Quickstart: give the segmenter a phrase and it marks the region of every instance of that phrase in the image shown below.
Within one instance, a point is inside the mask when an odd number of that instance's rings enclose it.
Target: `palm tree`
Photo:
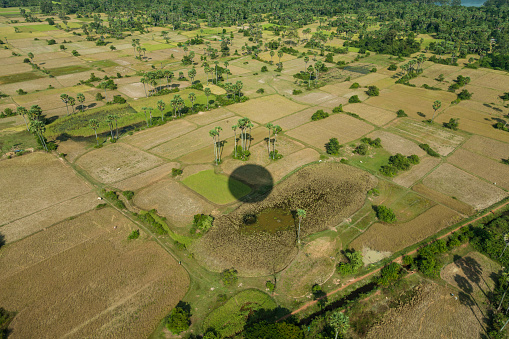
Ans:
[[[268,154],[270,157],[270,149],[271,133],[272,129],[274,125],[272,123],[268,123],[264,126],[267,128],[268,128],[269,135],[267,143],[268,149]]]
[[[108,83],[105,81],[104,81],[100,83],[100,86],[104,88],[105,94],[105,99],[107,102],[107,95],[106,90]]]
[[[211,69],[207,66],[205,66],[204,69],[204,71],[207,77],[207,85],[209,81],[209,74],[211,71]]]
[[[177,114],[176,116],[176,110],[179,104],[178,102],[180,97],[181,96],[177,94],[175,95],[174,96],[170,102],[171,105],[174,109],[174,117],[176,118]]]
[[[329,318],[329,324],[334,328],[335,332],[335,339],[337,339],[340,332],[343,336],[350,327],[349,322],[349,317],[339,310],[330,315]]]
[[[167,80],[167,87],[169,87],[170,80],[174,77],[174,73],[168,70],[164,70],[163,74],[164,76]]]
[[[306,217],[306,211],[303,209],[297,209],[297,214],[299,222],[298,227],[298,242],[300,245],[300,232],[301,224],[302,220]]]
[[[279,50],[277,54],[279,61],[280,63],[281,61],[281,59],[283,55],[284,54],[282,50]]]
[[[216,82],[215,82],[217,85],[218,81],[218,74],[217,69],[219,62],[220,61],[214,61],[215,67],[215,72]]]
[[[206,95],[207,101],[207,111],[209,108],[209,102],[208,98],[211,94],[211,92],[210,88],[206,87],[205,89],[204,87],[204,94]]]
[[[274,50],[271,50],[269,54],[270,54],[271,59],[271,63],[273,58],[273,57],[275,54]]]
[[[307,70],[308,74],[309,72],[308,88],[310,87],[311,79],[313,72],[314,74],[314,69],[312,65],[310,65]]]
[[[240,99],[241,93],[241,91],[243,87],[243,85],[242,81],[238,80],[240,81],[236,81],[235,85],[236,89],[238,92],[239,99]]]
[[[304,70],[305,72],[307,68],[307,64],[309,61],[309,57],[307,56],[304,57],[305,66],[305,70]]]
[[[165,108],[165,104],[163,100],[159,100],[157,103],[157,107],[160,111],[161,113],[162,121],[164,121],[164,112],[163,112]]]
[[[146,120],[147,126],[148,128],[149,124],[147,116],[147,112],[146,112],[148,108],[149,107],[142,107],[142,109],[144,112]]]
[[[31,51],[30,53],[29,51],[28,56],[30,59],[32,63],[34,56],[34,55]]]
[[[190,92],[192,93],[189,93],[188,98],[190,100],[191,104],[191,108],[193,111],[194,107],[194,102],[196,99],[196,94],[194,92]]]
[[[106,124],[107,122],[110,130],[111,139],[113,140],[114,139],[113,134],[113,122],[114,120],[112,115],[108,115],[106,120]]]
[[[35,120],[30,122],[30,130],[39,137],[41,144],[44,148],[47,152],[48,150],[44,137],[43,135],[45,131],[45,125],[43,121]]]
[[[41,120],[42,114],[42,110],[39,105],[32,105],[29,111],[28,110],[28,115],[30,120]]]
[[[275,149],[275,145],[277,141],[277,135],[282,132],[282,128],[278,125],[274,125],[273,128],[274,139],[273,146],[273,153],[272,157],[273,159],[275,158],[275,154],[276,150]]]
[[[229,71],[228,67],[229,65],[228,61],[225,61],[224,64],[226,71],[227,77],[226,81],[228,81],[228,75]]]
[[[119,119],[118,115],[114,114],[111,115],[111,116],[114,121],[115,121],[116,135],[116,139],[118,140],[118,117]]]
[[[232,131],[233,130],[235,135],[234,138],[235,145],[234,148],[234,156],[236,159],[237,155],[236,153],[237,149],[237,143],[236,132],[238,127],[237,125],[233,125],[232,127]]]
[[[99,123],[98,120],[94,119],[90,119],[89,122],[90,127],[94,130],[96,138],[97,145],[99,145],[98,141],[97,128],[99,127]]]
[[[437,110],[440,109],[441,105],[441,101],[440,100],[436,100],[433,104],[434,113],[431,121],[432,123],[433,121]]]
[[[217,144],[216,142],[217,148],[217,155],[218,155],[217,159],[220,163],[221,159],[221,147],[220,136],[220,132],[223,130],[222,127],[218,126],[219,127],[215,127],[215,130],[217,134]],[[216,164],[217,166],[217,161]]]
[[[60,96],[61,100],[65,103],[67,111],[67,115],[69,115],[68,106],[68,100],[69,96],[66,94],[61,94]]]
[[[184,99],[179,96],[178,98],[177,105],[178,105],[179,117],[183,116],[182,115],[181,109],[184,107],[185,107],[185,103]]]
[[[216,165],[218,164],[218,160],[217,145],[216,138],[218,134],[218,132],[214,129],[213,129],[209,131],[209,137],[210,135],[213,139],[213,143],[214,151],[215,161]]]
[[[144,78],[143,76],[140,80],[141,84],[142,82],[144,86],[144,92],[145,90],[146,97],[148,97],[146,89],[146,84],[149,83],[149,79],[148,78],[144,76]]]
[[[27,131],[29,131],[29,127],[27,121],[25,117],[26,116],[28,112],[26,108],[22,106],[18,106],[16,110],[17,114],[22,116],[26,125]]]
[[[196,70],[194,67],[192,68],[188,71],[188,75],[191,80],[191,82],[192,84],[196,75]]]
[[[82,113],[84,109],[83,104],[85,100],[85,97],[83,93],[78,93],[77,95],[77,99],[80,104],[81,109]]]
[[[152,125],[152,113],[153,109],[152,107],[148,107],[147,110],[149,111],[150,125]]]
[[[75,112],[74,107],[76,103],[76,101],[74,97],[69,96],[68,99],[69,104],[72,108],[72,113],[74,114]]]

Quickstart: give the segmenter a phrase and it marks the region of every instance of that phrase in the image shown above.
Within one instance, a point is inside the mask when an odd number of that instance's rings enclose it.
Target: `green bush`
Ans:
[[[320,120],[329,117],[329,113],[323,111],[324,110],[320,110],[322,109],[318,110],[312,115],[311,120],[314,121]]]
[[[271,293],[274,292],[275,288],[275,286],[273,282],[269,281],[266,282],[266,287]]]
[[[236,284],[238,280],[237,273],[239,272],[233,268],[229,269],[225,269],[222,273],[221,271],[220,276],[224,286],[228,287],[229,286]]]
[[[331,138],[327,144],[326,142],[325,149],[326,147],[326,152],[331,155],[338,155],[339,151],[342,146],[341,144],[340,146],[338,139],[336,138]]]
[[[440,154],[435,151],[427,144],[419,144],[419,147],[427,152],[428,155],[435,157],[440,157]]]
[[[149,224],[151,230],[157,234],[163,235],[167,234],[167,232],[163,225],[159,222],[152,216],[150,212],[145,212],[147,213],[141,213],[137,215],[138,219],[148,224]]]
[[[366,92],[370,97],[375,96],[379,96],[379,88],[375,86],[369,86],[367,92]]]
[[[294,89],[292,93],[293,95],[297,95],[302,94],[302,90]]]
[[[129,240],[138,239],[140,235],[140,231],[138,230],[133,230],[129,236],[128,237]]]
[[[358,154],[361,155],[366,155],[368,152],[368,146],[366,144],[362,143],[363,144],[358,145],[353,152]]]
[[[117,192],[113,191],[107,191],[103,189],[102,192],[102,193],[106,199],[107,199],[116,207],[120,209],[124,209],[126,208],[124,203],[118,198],[118,196]]]
[[[335,113],[339,113],[343,112],[343,106],[341,103],[340,105],[333,108],[332,112]]]
[[[380,285],[384,286],[388,286],[393,282],[398,280],[400,276],[401,267],[398,263],[393,262],[392,263],[385,267],[381,269],[381,276],[377,278],[377,283]]]
[[[350,86],[350,89],[356,89],[360,87],[360,84],[356,82],[354,83]]]
[[[175,177],[182,174],[183,172],[183,170],[181,169],[176,168],[172,168],[172,176]]]
[[[268,70],[267,65],[266,67],[265,65],[261,67],[261,72],[268,72]]]
[[[371,146],[375,148],[380,148],[382,147],[381,143],[381,139],[379,138],[374,139],[374,140],[370,138],[366,137],[364,138],[362,138],[361,141],[362,142]]]
[[[256,93],[263,94],[265,93],[265,90],[263,88],[259,88],[256,92]]]
[[[396,112],[398,117],[405,117],[409,116],[405,113],[405,111],[401,109]]]
[[[208,231],[212,225],[214,219],[212,216],[203,214],[198,214],[194,215],[193,223],[193,227],[200,230],[200,232],[204,233]]]
[[[127,200],[132,200],[134,196],[134,192],[132,191],[123,191],[122,194]]]
[[[169,331],[177,335],[184,331],[188,329],[190,325],[190,316],[189,312],[180,307],[175,307],[171,312],[166,321],[166,326]]]
[[[388,68],[388,70],[392,71],[396,71],[398,67],[394,64],[391,64]]]
[[[338,272],[342,275],[348,275],[356,273],[364,264],[363,261],[362,252],[358,251],[354,251],[352,252],[345,252],[345,255],[349,261],[348,263],[342,263],[338,264]]]
[[[359,95],[354,95],[350,97],[348,101],[350,103],[360,103],[361,101],[358,96]]]
[[[379,206],[375,206],[375,210],[377,218],[381,221],[384,222],[388,223],[392,223],[396,222],[396,216],[394,212],[389,208],[383,205],[377,205]]]
[[[449,122],[444,122],[443,125],[446,129],[447,128],[454,130],[457,130],[458,128],[459,122],[459,118],[450,118]]]

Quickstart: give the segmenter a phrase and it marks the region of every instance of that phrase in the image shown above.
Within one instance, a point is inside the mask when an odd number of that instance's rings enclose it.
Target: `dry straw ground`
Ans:
[[[462,147],[469,150],[483,155],[491,158],[498,161],[502,159],[509,159],[509,144],[482,136],[474,135],[468,141],[464,143]]]
[[[0,295],[0,302],[6,309],[18,311],[17,316],[11,324],[12,338],[57,337],[67,336],[73,338],[94,337],[139,338],[148,336],[167,313],[173,308],[186,292],[189,281],[187,274],[157,243],[142,238],[132,241],[127,241],[127,236],[136,226],[115,210],[107,209],[92,211],[74,219],[66,221],[14,244],[5,246],[0,252],[0,267],[2,271]]]

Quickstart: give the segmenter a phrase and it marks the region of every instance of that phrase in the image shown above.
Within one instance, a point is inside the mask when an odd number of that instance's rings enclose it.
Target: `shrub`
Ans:
[[[377,67],[376,69],[375,67],[371,69],[370,72],[373,73],[377,72]]]
[[[349,261],[348,263],[342,263],[338,264],[338,272],[343,275],[347,275],[355,273],[363,266],[363,261],[362,252],[358,251],[354,251],[352,252],[346,252],[345,255]]]
[[[105,198],[109,200],[114,206],[120,209],[124,209],[126,208],[124,203],[119,199],[117,193],[114,191],[107,191],[103,189],[102,192]]]
[[[335,113],[339,113],[343,112],[343,106],[341,103],[340,105],[333,108],[332,112]]]
[[[396,112],[398,117],[405,117],[409,116],[404,112],[405,111],[401,109]]]
[[[381,143],[381,139],[379,138],[374,139],[374,140],[370,138],[366,137],[364,138],[362,138],[361,141],[362,142],[371,146],[375,148],[380,148],[382,147]]]
[[[354,83],[350,86],[350,89],[356,89],[360,87],[360,84],[356,82]]]
[[[368,89],[368,91],[366,92],[370,97],[373,96],[379,96],[379,91],[378,87],[374,86],[369,86]]]
[[[361,155],[366,155],[368,151],[368,146],[365,144],[363,143],[358,146],[357,146],[353,152],[358,154]]]
[[[263,94],[265,93],[265,90],[263,88],[259,88],[256,92],[256,93]]]
[[[146,212],[148,213],[141,213],[137,215],[138,219],[149,224],[152,231],[158,234],[163,235],[167,234],[167,232],[163,225],[159,222],[152,216],[150,212]]]
[[[358,96],[359,95],[354,95],[350,97],[348,101],[350,103],[360,103],[361,101]]]
[[[379,220],[383,222],[390,223],[394,223],[396,220],[396,216],[393,211],[389,208],[385,206],[381,205],[377,205],[379,206],[375,206],[376,215]]]
[[[122,194],[127,200],[132,200],[133,196],[134,198],[134,193],[135,192],[127,190],[129,191],[123,191]]]
[[[208,231],[212,226],[213,220],[214,220],[212,216],[203,214],[197,214],[195,215],[194,216],[193,223],[193,227],[198,229],[202,232],[204,233]]]
[[[222,272],[221,272],[220,276],[224,286],[230,286],[236,284],[238,280],[237,274],[237,270],[236,270],[233,268],[229,269],[226,269]]]
[[[342,145],[340,145],[338,139],[336,138],[331,138],[327,144],[326,142],[325,149],[326,147],[326,152],[331,155],[337,155]]]
[[[472,95],[472,93],[468,92],[469,91],[465,89],[461,91],[457,96],[459,100],[467,100],[471,99]]]
[[[183,172],[183,170],[181,169],[176,168],[172,168],[172,176],[175,177],[182,174]]]
[[[377,283],[380,285],[384,286],[388,286],[393,282],[398,280],[400,276],[401,267],[397,263],[393,262],[392,263],[385,267],[381,269],[381,276],[377,279]]]
[[[182,308],[180,307],[175,307],[171,312],[168,317],[166,322],[166,326],[168,330],[174,334],[179,334],[184,331],[188,329],[190,325],[190,313]]]
[[[440,157],[440,154],[435,151],[427,144],[419,144],[419,147],[427,152],[428,155],[435,157]]]
[[[416,155],[412,155],[408,157],[409,162],[412,164],[419,164],[420,162],[420,160],[418,156]]]
[[[101,93],[97,93],[95,97],[96,102],[97,101],[100,101],[104,99],[104,98]]]
[[[265,65],[261,67],[261,72],[268,72],[268,70],[267,65],[266,67]]]
[[[129,241],[130,240],[138,239],[140,235],[140,231],[139,230],[136,230],[132,231],[130,235],[128,237]]]
[[[25,95],[28,93],[22,89],[18,89],[17,91],[16,89],[16,93],[19,95]]]
[[[318,110],[312,115],[311,120],[314,121],[320,120],[329,117],[329,113],[323,111],[324,110],[320,110],[322,109]]]
[[[388,70],[392,71],[396,71],[398,67],[394,64],[391,64],[388,68]]]
[[[292,93],[293,95],[297,95],[302,94],[302,90],[294,89]]]
[[[275,288],[275,286],[273,282],[269,281],[266,282],[266,287],[271,293],[274,292]]]
[[[445,123],[444,121],[443,126],[445,127],[453,130],[457,130],[458,128],[459,122],[459,118],[450,118],[449,122]]]

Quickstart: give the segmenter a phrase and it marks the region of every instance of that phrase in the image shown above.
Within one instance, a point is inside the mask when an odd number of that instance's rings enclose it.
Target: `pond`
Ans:
[[[244,226],[242,227],[242,231],[247,233],[260,232],[267,232],[273,234],[279,231],[285,230],[295,226],[295,220],[291,212],[280,209],[268,209],[263,211],[256,215],[247,215],[243,217]]]

